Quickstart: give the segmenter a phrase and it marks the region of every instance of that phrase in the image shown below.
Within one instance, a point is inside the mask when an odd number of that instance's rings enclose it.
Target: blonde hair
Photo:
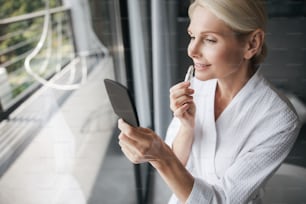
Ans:
[[[194,10],[197,6],[201,6],[207,8],[216,16],[221,20],[225,22],[233,31],[239,35],[242,34],[242,35],[250,33],[258,29],[262,29],[265,33],[266,29],[267,19],[267,15],[265,9],[263,0],[194,0],[190,6],[188,12],[190,19]],[[265,41],[260,51],[251,60],[254,65],[260,64],[265,58],[267,54],[267,47]]]

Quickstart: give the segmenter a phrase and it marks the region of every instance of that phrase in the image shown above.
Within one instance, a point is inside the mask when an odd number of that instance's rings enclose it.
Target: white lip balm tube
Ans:
[[[185,80],[183,81],[187,82],[185,81],[190,81],[193,76],[194,72],[194,68],[193,65],[190,65],[187,72],[185,76]]]

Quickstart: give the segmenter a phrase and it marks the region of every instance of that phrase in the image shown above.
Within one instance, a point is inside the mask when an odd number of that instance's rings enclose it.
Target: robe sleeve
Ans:
[[[178,118],[174,117],[170,123],[170,125],[168,127],[166,136],[165,141],[166,144],[172,148],[172,144],[175,138],[178,133],[180,125],[180,122]]]

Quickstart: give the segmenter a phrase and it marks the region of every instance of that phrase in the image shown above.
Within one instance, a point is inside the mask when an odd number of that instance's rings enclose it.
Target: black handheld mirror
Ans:
[[[115,113],[126,122],[135,127],[139,126],[139,123],[137,114],[133,99],[131,97],[129,90],[124,86],[118,82],[115,81],[110,79],[104,79],[104,83],[112,106]]]

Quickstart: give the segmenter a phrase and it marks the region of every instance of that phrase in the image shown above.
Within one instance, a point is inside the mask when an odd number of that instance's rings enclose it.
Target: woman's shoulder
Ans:
[[[286,123],[299,123],[299,120],[298,115],[294,107],[290,101],[283,92],[282,92],[266,79],[267,78],[262,77],[262,78],[256,89],[260,92],[258,95],[257,101],[259,108],[263,111],[260,111],[258,108],[257,111],[263,113],[263,117],[265,117],[267,121],[268,120],[273,118],[273,120],[281,122]],[[256,92],[254,92],[254,95],[256,95]],[[254,109],[256,110],[256,106]]]
[[[301,124],[299,117],[293,106],[287,97],[264,77],[259,77],[257,83],[250,95],[241,103],[240,103],[243,107],[239,114],[243,114],[242,115],[244,127],[248,127],[252,130],[255,130],[250,138],[252,141],[256,141],[260,143],[269,138],[273,141],[277,140],[282,141],[294,141],[299,131]],[[250,142],[251,146],[254,144]]]
[[[299,123],[299,119],[297,114],[293,106],[286,96],[264,77],[264,76],[259,69],[252,77],[248,82],[237,95],[237,100],[236,98],[235,103],[234,113],[236,113],[243,118],[247,118],[246,122],[250,123],[254,125],[260,125],[272,127],[283,126],[291,125]]]

